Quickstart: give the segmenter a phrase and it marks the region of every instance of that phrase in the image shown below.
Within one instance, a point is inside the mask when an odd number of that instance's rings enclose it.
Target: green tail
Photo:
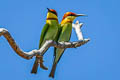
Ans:
[[[37,73],[38,65],[39,65],[38,62],[37,57],[36,59],[33,66],[31,73],[36,74]]]
[[[55,78],[54,77],[56,69],[57,63],[54,62],[52,68],[51,73],[50,71],[49,77]]]

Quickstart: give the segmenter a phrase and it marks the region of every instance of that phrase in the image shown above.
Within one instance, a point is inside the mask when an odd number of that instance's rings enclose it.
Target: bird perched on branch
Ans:
[[[72,23],[75,18],[79,16],[86,16],[83,14],[77,14],[70,12],[66,12],[64,15],[60,25],[62,26],[60,26],[61,28],[60,32],[58,32],[59,34],[57,36],[57,41],[60,42],[64,42],[62,41],[66,42],[70,40],[72,29]],[[54,60],[51,72],[50,71],[49,77],[50,77],[54,78],[54,74],[55,74],[56,67],[61,57],[65,50],[66,49],[62,49],[56,48],[54,50]]]
[[[39,48],[41,48],[41,47],[45,42],[47,40],[54,40],[55,39],[58,32],[59,23],[58,22],[57,12],[53,9],[46,8],[48,9],[47,17],[46,22],[46,23],[43,28],[41,33],[39,45]],[[40,67],[46,70],[48,69],[43,65],[42,57],[47,50],[40,56],[41,55],[37,55],[31,72],[32,73],[36,74],[37,72],[38,66],[40,63]]]

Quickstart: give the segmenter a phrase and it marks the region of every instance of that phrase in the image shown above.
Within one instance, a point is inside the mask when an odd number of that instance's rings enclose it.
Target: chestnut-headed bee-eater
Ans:
[[[79,16],[86,16],[83,14],[77,14],[70,12],[66,12],[64,15],[60,25],[61,29],[58,36],[59,36],[57,40],[59,42],[68,42],[70,40],[72,29],[72,24],[75,18]],[[50,77],[54,78],[54,74],[55,74],[56,67],[61,57],[65,50],[66,49],[55,48],[54,51],[54,60],[51,72],[50,71],[49,77]]]
[[[53,9],[46,8],[48,9],[47,17],[46,22],[46,23],[43,28],[41,33],[39,45],[39,47],[40,49],[42,45],[43,47],[43,43],[44,44],[46,40],[54,40],[55,39],[58,32],[59,23],[58,22],[57,12]],[[37,56],[36,57],[31,73],[32,73],[36,74],[37,72],[38,66],[40,63],[40,67],[46,70],[48,69],[44,66],[43,67],[43,63],[41,62],[39,61],[41,60],[39,60],[41,56],[39,55]],[[44,54],[47,50],[43,53]]]

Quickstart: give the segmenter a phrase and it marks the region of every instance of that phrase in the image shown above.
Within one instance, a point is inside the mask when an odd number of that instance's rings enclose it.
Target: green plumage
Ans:
[[[47,22],[44,26],[41,33],[39,45],[39,47],[40,49],[42,45],[43,47],[43,43],[44,44],[46,40],[54,40],[56,38],[58,31],[59,24],[57,20],[47,20],[49,21],[45,21]],[[36,74],[37,73],[38,65],[38,59],[37,56],[33,66],[31,73],[35,73]],[[44,54],[47,50],[43,53],[42,57]],[[42,64],[41,63],[41,65],[42,65]],[[44,67],[44,69],[45,69],[45,68]]]
[[[64,24],[60,27],[62,27],[62,29],[59,36],[58,42],[63,42],[61,41],[68,42],[70,40],[72,29],[72,24],[70,23],[66,23],[68,24]],[[55,62],[58,62],[63,53],[65,49],[60,49],[58,48],[56,49],[54,55],[55,53]]]
[[[40,37],[39,48],[44,44],[46,40],[55,40],[56,36],[58,32],[58,28],[59,26],[57,21],[55,20],[51,20],[50,22],[52,23],[48,24],[44,24],[46,25],[44,26]]]
[[[57,38],[56,40],[59,42],[63,42],[62,41],[66,42],[70,40],[72,29],[72,24],[70,23],[65,23],[67,24],[62,24],[60,29],[59,27],[59,33],[58,31],[59,35],[58,33]],[[54,56],[54,61],[51,72],[49,76],[49,77],[53,77],[54,79],[54,75],[56,68],[57,64],[59,61],[61,57],[64,52],[65,49],[55,48],[54,50],[54,54],[55,58]]]
[[[57,36],[55,40],[57,41],[55,42],[66,42],[70,40],[72,29],[72,23],[75,18],[79,16],[86,16],[83,14],[77,14],[70,12],[66,12],[63,17],[62,21],[61,22],[61,28],[59,28],[59,33],[58,31],[59,35],[58,33]],[[56,67],[59,61],[65,50],[66,49],[55,48],[54,51],[54,60],[51,72],[50,71],[49,77],[50,77],[54,78],[54,74],[55,74]]]

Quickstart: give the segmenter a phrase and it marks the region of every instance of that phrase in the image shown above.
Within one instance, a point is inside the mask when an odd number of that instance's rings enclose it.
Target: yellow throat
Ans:
[[[50,23],[51,20],[57,20],[58,22],[58,19],[56,15],[50,12],[48,12],[47,15],[46,23]]]

